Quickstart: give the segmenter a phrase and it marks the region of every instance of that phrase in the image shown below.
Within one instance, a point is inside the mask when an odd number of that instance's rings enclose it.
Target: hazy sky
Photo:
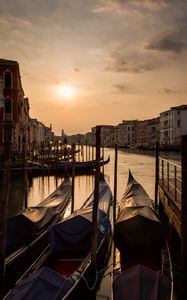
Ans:
[[[55,132],[60,135],[62,127],[67,134],[88,132],[92,126],[99,124],[107,124],[116,125],[123,120],[132,119],[143,119],[157,117],[160,112],[167,110],[172,106],[187,104],[187,0],[0,0],[0,58],[11,59],[19,62],[23,88],[30,101],[30,116],[41,121],[47,126],[51,123]],[[70,99],[58,94],[58,88],[64,84],[74,88],[75,94]]]

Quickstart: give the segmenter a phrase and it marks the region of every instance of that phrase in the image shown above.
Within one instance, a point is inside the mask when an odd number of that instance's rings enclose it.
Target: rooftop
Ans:
[[[0,58],[0,64],[9,65],[13,65],[18,64],[18,62],[13,60],[9,60]]]

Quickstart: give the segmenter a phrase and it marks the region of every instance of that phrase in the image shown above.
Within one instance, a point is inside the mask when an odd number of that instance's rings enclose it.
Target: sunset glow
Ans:
[[[70,98],[74,96],[75,94],[75,89],[71,86],[65,85],[61,85],[60,87],[59,85],[58,92],[59,96],[61,96],[65,98]]]
[[[16,0],[12,1],[2,1],[0,20],[1,36],[0,34],[1,50],[0,58],[19,62],[23,88],[26,97],[28,96],[30,104],[30,114],[45,124],[52,123],[54,132],[60,135],[62,127],[67,134],[73,134],[87,132],[96,124],[103,124],[116,125],[125,120],[156,118],[162,112],[179,105],[187,103],[187,87],[186,83],[187,65],[187,1],[167,0],[110,0],[84,1],[86,0],[50,1],[40,0],[38,6],[38,1],[26,1],[27,5],[24,0]],[[50,115],[53,111],[54,118]]]

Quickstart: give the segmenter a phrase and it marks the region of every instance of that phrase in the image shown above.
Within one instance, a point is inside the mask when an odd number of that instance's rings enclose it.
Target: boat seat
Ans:
[[[62,275],[64,275],[68,277],[72,275],[73,274],[75,270],[77,270],[81,263],[82,263],[82,259],[62,259],[58,260],[58,261],[56,265],[55,271],[61,274]]]

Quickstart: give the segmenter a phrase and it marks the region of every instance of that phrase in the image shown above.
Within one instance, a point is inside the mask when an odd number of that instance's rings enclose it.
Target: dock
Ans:
[[[181,165],[179,164],[172,163],[172,162],[162,158],[159,158],[159,175],[158,188],[159,200],[163,206],[166,213],[169,219],[169,223],[173,225],[180,237],[182,238],[181,229],[181,208],[182,192]]]
[[[172,251],[174,272],[176,272],[176,277],[178,277],[178,281],[177,285],[180,292],[180,299],[187,299],[187,287],[186,289],[187,281],[187,136],[182,136],[181,151],[181,161],[176,163],[163,158],[158,156],[156,160],[156,177],[158,196],[158,209],[160,214],[165,220],[165,225],[167,226],[168,230],[167,234],[170,241]]]

